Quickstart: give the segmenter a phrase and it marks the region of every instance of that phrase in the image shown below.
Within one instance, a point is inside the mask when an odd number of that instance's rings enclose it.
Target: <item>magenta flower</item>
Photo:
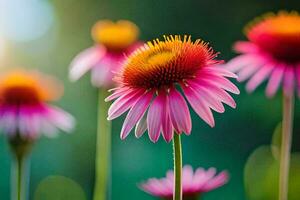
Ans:
[[[183,133],[190,135],[192,126],[189,109],[185,99],[178,89],[181,87],[183,93],[190,105],[201,118],[212,127],[214,126],[214,118],[211,109],[221,113],[225,110],[222,102],[234,108],[236,107],[235,101],[226,91],[238,94],[239,92],[238,88],[225,77],[229,77],[236,78],[236,75],[226,70],[215,66],[220,61],[214,60],[217,54],[205,43],[200,40],[192,42],[190,37],[185,37],[182,41],[179,36],[167,36],[164,41],[156,40],[145,45],[134,52],[127,60],[122,71],[116,78],[119,84],[117,88],[113,89],[114,93],[106,99],[108,101],[117,99],[111,106],[108,112],[108,119],[113,120],[129,110],[123,125],[121,132],[121,138],[125,139],[136,124],[135,133],[136,137],[141,137],[147,129],[151,141],[156,142],[159,138],[161,133],[168,143],[173,137],[174,130],[179,134]]]
[[[183,167],[182,178],[182,186],[183,200],[190,199],[196,199],[201,195],[205,193],[220,187],[228,182],[229,176],[225,170],[220,173],[216,174],[216,168],[210,168],[206,170],[202,168],[198,168],[194,173],[191,166],[187,165]],[[140,188],[144,191],[154,196],[161,198],[161,199],[172,200],[173,196],[174,178],[174,172],[171,170],[167,172],[167,173],[165,178],[158,179],[152,178],[145,182],[140,184]]]
[[[83,74],[90,70],[91,70],[91,81],[94,86],[99,87],[103,87],[108,88],[114,85],[112,79],[114,72],[118,72],[122,63],[124,60],[126,55],[130,53],[140,46],[140,42],[137,42],[139,31],[138,27],[130,21],[121,20],[115,23],[111,21],[107,20],[103,20],[96,23],[93,28],[92,33],[93,38],[96,43],[93,47],[87,49],[82,52],[72,61],[70,69],[70,79],[74,81],[78,80]]]
[[[3,75],[0,79],[0,131],[11,138],[18,136],[17,133],[22,138],[29,140],[33,140],[39,137],[42,133],[51,137],[56,135],[59,129],[66,131],[70,131],[74,125],[74,119],[71,115],[59,108],[48,104],[47,102],[57,99],[62,94],[62,89],[53,79],[38,73],[32,73],[20,71],[16,71]]]
[[[227,67],[230,70],[234,72],[238,72],[239,81],[249,80],[246,86],[247,91],[251,92],[257,88],[264,80],[269,79],[266,90],[266,95],[271,97],[276,93],[282,81],[284,93],[287,95],[291,95],[296,88],[300,95],[300,23],[300,16],[294,12],[289,13],[285,12],[279,12],[277,15],[273,14],[269,14],[250,24],[246,29],[246,35],[249,41],[237,42],[234,47],[234,48],[240,55],[228,62]]]

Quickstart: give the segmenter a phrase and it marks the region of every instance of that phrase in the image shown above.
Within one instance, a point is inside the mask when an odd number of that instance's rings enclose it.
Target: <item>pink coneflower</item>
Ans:
[[[55,136],[59,130],[56,129],[61,129],[65,131],[70,131],[74,124],[74,120],[72,116],[56,106],[49,105],[47,102],[58,99],[62,92],[62,88],[54,81],[54,79],[36,72],[30,72],[16,71],[0,76],[0,131],[10,138],[16,137],[18,134],[21,138],[33,140],[37,138],[42,134],[49,136]]]
[[[139,30],[137,26],[133,23],[129,21],[125,20],[121,20],[115,23],[111,21],[107,20],[103,20],[96,23],[92,29],[92,36],[96,44],[92,47],[87,49],[82,52],[75,58],[71,64],[70,73],[70,79],[74,81],[78,80],[83,74],[90,70],[91,70],[91,80],[93,85],[97,87],[103,87],[107,88],[115,84],[112,80],[113,73],[118,71],[121,65],[125,58],[126,54],[130,53],[137,48],[141,44],[137,41],[139,34]]]
[[[192,42],[190,37],[185,36],[182,41],[181,36],[167,36],[164,41],[156,40],[145,45],[137,50],[130,56],[124,65],[123,70],[116,78],[120,86],[114,89],[114,93],[105,100],[109,101],[117,98],[108,111],[108,119],[111,120],[118,117],[129,110],[121,131],[121,138],[124,139],[136,124],[135,133],[136,137],[141,137],[144,132],[148,129],[150,139],[154,142],[158,140],[161,132],[166,141],[170,141],[173,137],[174,130],[179,134],[183,133],[190,135],[192,126],[189,109],[185,99],[179,91],[179,86],[190,105],[201,118],[212,127],[214,126],[214,118],[211,109],[221,113],[225,110],[222,102],[234,108],[236,105],[233,99],[226,91],[238,94],[239,92],[238,88],[225,77],[229,77],[236,78],[236,75],[224,69],[219,68],[214,65],[220,62],[214,59],[217,55],[207,44],[200,40]]]
[[[240,55],[227,64],[227,68],[234,72],[238,72],[239,80],[242,81],[249,79],[246,88],[250,93],[257,88],[264,80],[269,79],[266,90],[266,95],[271,97],[276,93],[282,82],[283,88],[283,120],[282,139],[280,163],[279,200],[288,200],[288,183],[290,156],[292,136],[293,124],[294,102],[294,91],[298,90],[298,97],[300,94],[300,15],[296,12],[286,12],[282,11],[277,14],[268,14],[256,20],[246,28],[246,35],[249,41],[239,42],[235,43],[235,49]]]
[[[8,137],[9,143],[14,157],[12,167],[12,191],[13,199],[26,199],[27,191],[28,187],[26,185],[29,181],[29,177],[27,177],[29,171],[26,167],[28,156],[34,142],[43,134],[52,137],[56,135],[59,129],[66,131],[70,131],[74,125],[74,120],[72,116],[56,106],[49,105],[48,102],[58,99],[62,93],[62,87],[52,78],[36,72],[14,71],[0,76],[0,131]]]
[[[273,14],[268,14],[254,21],[254,22],[247,26],[245,31],[248,41],[238,42],[235,44],[234,49],[241,54],[232,60],[227,64],[229,71],[238,72],[239,81],[249,80],[246,87],[247,91],[251,92],[257,88],[263,81],[269,78],[266,91],[267,96],[271,97],[276,93],[282,80],[284,93],[288,95],[294,92],[295,87],[300,95],[300,16],[295,12],[288,13],[286,12],[279,12],[277,15]]]
[[[194,173],[191,166],[187,165],[183,167],[182,176],[182,184],[183,200],[196,200],[200,196],[207,192],[211,191],[222,186],[227,183],[229,178],[228,173],[224,171],[216,175],[216,168],[210,168],[206,170],[202,168],[198,168]],[[156,178],[152,178],[145,182],[140,184],[140,188],[144,191],[154,196],[161,198],[161,199],[172,200],[173,196],[174,178],[174,172],[171,170],[167,172],[167,173],[165,178],[158,179]]]

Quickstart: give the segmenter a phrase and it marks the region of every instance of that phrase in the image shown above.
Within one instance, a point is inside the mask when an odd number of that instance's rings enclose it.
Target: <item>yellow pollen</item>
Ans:
[[[170,61],[174,57],[174,53],[173,53],[170,51],[162,51],[164,52],[155,53],[157,54],[150,55],[147,61],[150,65],[164,65]]]
[[[95,42],[96,42],[103,45],[110,50],[115,51],[121,51],[125,49],[137,41],[139,34],[139,30],[137,26],[133,23],[129,21],[125,20],[120,20],[115,23],[111,21],[107,20],[101,20],[94,25],[92,29],[92,36]]]

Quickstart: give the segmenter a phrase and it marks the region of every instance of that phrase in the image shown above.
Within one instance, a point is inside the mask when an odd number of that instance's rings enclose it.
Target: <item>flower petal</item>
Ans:
[[[235,94],[239,94],[240,92],[238,88],[230,81],[228,79],[221,76],[213,75],[203,75],[205,76],[200,77],[202,76],[197,77],[197,80],[201,81],[205,81],[209,83],[224,89],[230,92]]]
[[[110,107],[108,111],[108,120],[112,120],[118,117],[131,108],[131,107],[144,92],[143,90],[130,90],[117,99]]]
[[[85,50],[75,57],[70,66],[70,70],[69,75],[70,80],[74,81],[78,80],[81,76],[97,64],[106,52],[104,48],[99,46],[94,46],[96,47],[92,47]]]
[[[184,93],[187,99],[194,110],[204,121],[212,127],[215,125],[213,115],[207,104],[205,104],[203,100],[200,98],[198,96],[194,90],[190,87],[183,87]]]
[[[292,94],[293,96],[294,88],[295,79],[294,72],[295,74],[294,70],[294,67],[292,66],[286,66],[285,69],[284,75],[284,79],[283,86],[285,95],[291,96]]]
[[[164,94],[165,95],[164,104],[165,105],[164,107],[162,119],[162,132],[164,139],[168,142],[170,142],[172,139],[174,134],[174,130],[172,124],[172,122],[170,116],[169,99],[169,97],[168,96]]]
[[[150,91],[140,97],[135,103],[130,110],[125,119],[124,123],[122,127],[121,134],[121,139],[123,139],[127,137],[129,133],[136,124],[141,118],[144,114],[148,107],[153,96],[153,92]]]
[[[191,121],[189,109],[184,98],[182,96],[175,88],[173,88],[170,90],[169,97],[169,101],[170,115],[172,123],[177,133],[181,134],[179,133],[185,132],[186,134],[190,134],[191,130]]]
[[[270,78],[266,89],[266,95],[269,97],[275,96],[274,95],[278,89],[279,86],[283,76],[284,70],[284,68],[280,66],[277,66],[273,71],[271,75],[270,74]]]
[[[273,65],[266,65],[261,68],[261,69],[256,72],[248,82],[246,86],[246,90],[249,92],[250,92],[254,91],[257,87],[259,85],[265,80],[272,71],[273,69]]]
[[[147,121],[148,131],[149,137],[152,142],[157,142],[157,141],[159,138],[162,125],[163,113],[165,105],[165,98],[163,94],[159,94],[154,100],[149,108],[147,117]]]
[[[144,133],[147,129],[147,118],[146,111],[143,116],[137,123],[135,129],[135,136],[138,138],[140,138]]]

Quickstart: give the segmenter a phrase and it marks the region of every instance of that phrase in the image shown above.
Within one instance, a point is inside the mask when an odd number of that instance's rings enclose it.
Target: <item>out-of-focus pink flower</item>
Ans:
[[[202,168],[198,168],[194,173],[191,166],[187,165],[183,167],[182,176],[182,184],[183,200],[192,199],[196,199],[201,195],[205,193],[220,187],[227,183],[229,178],[228,172],[224,171],[216,175],[216,168],[210,168],[206,170]],[[160,198],[168,200],[172,200],[173,195],[174,181],[174,172],[171,170],[167,172],[167,173],[165,178],[158,179],[156,178],[152,178],[143,183],[139,185],[142,190],[154,196],[160,197]]]
[[[180,36],[167,36],[164,41],[155,40],[141,47],[131,54],[125,64],[121,73],[115,78],[120,86],[112,90],[114,93],[105,100],[109,101],[115,99],[108,112],[108,119],[113,120],[129,110],[121,131],[121,138],[125,139],[136,124],[135,133],[136,137],[141,137],[147,129],[151,141],[156,142],[159,138],[161,133],[168,143],[173,137],[174,129],[177,134],[185,133],[189,136],[192,127],[190,114],[186,99],[198,115],[213,128],[214,124],[214,118],[211,109],[221,113],[225,111],[223,103],[235,108],[236,104],[232,97],[226,91],[238,94],[239,92],[238,88],[225,77],[229,77],[236,78],[236,75],[227,70],[214,66],[220,61],[214,60],[216,54],[207,44],[200,40],[192,42],[190,37],[185,36],[182,40]],[[179,92],[179,86],[186,98]]]
[[[75,120],[71,115],[59,108],[48,104],[47,102],[58,99],[61,95],[63,90],[61,85],[57,81],[50,77],[36,72],[14,71],[0,76],[0,131],[4,134],[11,138],[18,135],[22,138],[33,140],[37,138],[42,134],[44,134],[51,137],[56,135],[59,129],[67,132],[73,128]]]
[[[90,70],[91,70],[91,78],[92,84],[96,87],[103,87],[108,88],[114,85],[114,83],[112,80],[113,74],[119,71],[121,66],[127,55],[133,51],[142,44],[138,41],[139,31],[138,27],[130,21],[122,20],[115,23],[111,21],[107,20],[103,20],[96,23],[92,29],[92,36],[96,44],[92,47],[85,50],[75,57],[71,64],[70,69],[70,73],[69,75],[71,80],[74,81],[78,80],[83,74]]]
[[[227,63],[227,69],[238,73],[238,80],[241,81],[249,80],[246,86],[247,91],[251,92],[257,88],[261,83],[267,79],[269,79],[266,90],[266,95],[271,98],[277,91],[282,81],[283,90],[286,95],[290,95],[294,92],[295,88],[298,90],[298,94],[300,94],[300,17],[298,13],[294,12],[287,13],[282,11],[277,14],[268,14],[255,20],[246,27],[246,35],[249,41],[239,41],[234,45],[234,49],[241,54]]]

